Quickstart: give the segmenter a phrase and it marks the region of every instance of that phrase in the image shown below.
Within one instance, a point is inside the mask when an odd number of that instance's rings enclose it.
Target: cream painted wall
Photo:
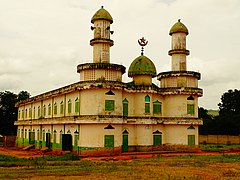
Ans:
[[[135,75],[134,77],[133,75],[133,80],[135,83],[135,85],[152,85],[152,76],[150,75]]]
[[[195,142],[197,146],[198,144],[198,130],[197,126],[194,126],[195,129],[194,130],[186,129],[191,125],[166,125],[165,128],[166,138],[165,136],[166,143],[173,144],[180,144],[187,145],[188,143],[188,135],[195,135]]]

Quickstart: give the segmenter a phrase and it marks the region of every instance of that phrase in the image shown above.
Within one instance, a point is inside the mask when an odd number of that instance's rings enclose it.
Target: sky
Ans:
[[[148,40],[148,44],[145,48],[145,55],[153,61],[158,73],[171,70],[171,57],[167,54],[171,47],[171,38],[168,31],[179,18],[189,31],[187,38],[187,49],[191,51],[187,59],[187,70],[200,72],[202,77],[198,86],[204,90],[203,97],[199,98],[199,106],[209,109],[218,109],[218,104],[222,95],[230,89],[240,89],[240,38],[239,34],[240,24],[240,0],[234,0],[120,0],[6,0],[0,0],[0,91],[9,91],[17,93],[25,89],[33,96],[71,84],[79,81],[80,76],[77,72],[77,64],[92,62],[92,47],[88,44],[94,33],[90,30],[92,16],[102,5],[112,16],[114,21],[110,28],[115,32],[111,37],[115,44],[111,49],[111,63],[122,64],[128,69],[132,61],[140,55],[141,49],[137,42],[142,36]],[[123,78],[125,82],[131,81],[125,72]],[[154,83],[159,84],[155,77]]]

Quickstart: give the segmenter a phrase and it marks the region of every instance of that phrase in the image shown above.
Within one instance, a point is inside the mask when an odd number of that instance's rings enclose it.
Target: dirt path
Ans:
[[[191,155],[198,156],[204,156],[209,155],[213,156],[215,155],[232,154],[236,154],[240,155],[240,150],[237,151],[217,152],[206,152],[188,153],[184,153],[164,152],[148,152],[150,153],[144,152],[139,152],[125,153],[115,156],[95,157],[85,157],[81,159],[86,160],[105,161],[106,161],[129,160],[139,158],[149,158],[164,157],[183,156],[187,156]],[[4,155],[13,156],[20,158],[29,158],[40,157],[46,155],[57,155],[53,152],[47,152],[45,153],[39,150],[33,149],[29,151],[24,151],[23,149],[19,148],[6,148],[0,147],[0,154]]]

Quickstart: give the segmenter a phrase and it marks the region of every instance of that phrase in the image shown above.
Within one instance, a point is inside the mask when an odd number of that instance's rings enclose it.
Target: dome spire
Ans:
[[[144,55],[144,46],[146,46],[148,42],[143,36],[142,38],[138,40],[139,45],[142,47],[141,50],[141,55]]]

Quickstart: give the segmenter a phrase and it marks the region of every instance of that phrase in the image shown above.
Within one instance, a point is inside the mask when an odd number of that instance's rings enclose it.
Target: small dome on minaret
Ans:
[[[101,9],[98,10],[94,15],[91,20],[91,23],[94,23],[94,21],[99,20],[106,20],[110,22],[111,24],[113,23],[113,19],[109,12],[107,10],[106,11],[102,5]]]
[[[189,33],[187,28],[181,21],[180,23],[180,18],[177,23],[174,24],[170,30],[169,35],[172,35],[173,33],[177,33],[181,32],[186,34],[187,36]]]

